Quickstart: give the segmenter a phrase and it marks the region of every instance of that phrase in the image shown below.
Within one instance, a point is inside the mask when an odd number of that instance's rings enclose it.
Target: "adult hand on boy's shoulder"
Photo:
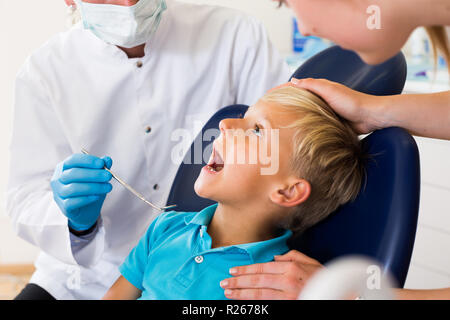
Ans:
[[[283,87],[290,86],[311,91],[322,98],[336,113],[350,122],[354,130],[359,134],[367,134],[378,129],[385,128],[386,126],[385,112],[383,110],[383,101],[385,104],[386,97],[372,95],[363,93],[352,89],[342,84],[325,79],[315,79],[311,78],[303,79],[298,79],[292,78],[290,82],[279,86],[270,91]]]
[[[297,299],[307,280],[316,272],[324,267],[317,261],[295,250],[292,250],[285,254],[280,256],[275,256],[275,261],[264,263],[235,267],[229,271],[234,277],[226,279],[221,282],[221,286],[225,291],[225,296],[230,299],[243,300],[292,300]]]

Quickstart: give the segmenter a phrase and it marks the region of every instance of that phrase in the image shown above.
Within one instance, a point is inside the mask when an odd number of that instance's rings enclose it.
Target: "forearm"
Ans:
[[[374,109],[374,117],[378,123],[382,123],[382,127],[389,127],[396,126],[404,128],[414,135],[426,137],[450,140],[450,91],[432,94],[409,94],[393,96],[380,97],[381,106]]]
[[[125,277],[121,276],[119,278],[108,291],[102,299],[103,300],[134,300],[138,299],[141,295],[141,290],[140,290],[127,281]]]
[[[450,300],[450,288],[445,288],[443,289],[422,290],[402,289],[396,289],[395,292],[396,299],[401,300]]]
[[[78,264],[84,266],[88,266],[96,263],[103,253],[104,243],[104,228],[99,224],[97,229],[84,241],[71,234],[69,230],[67,218],[63,215],[54,201],[51,191],[45,189],[39,190],[43,183],[39,181],[26,184],[19,187],[12,188],[8,190],[6,200],[6,211],[11,220],[14,230],[19,237],[41,249],[41,250],[63,262],[70,264]]]
[[[51,192],[44,190],[37,190],[37,184],[31,183],[28,185],[8,190],[6,200],[6,213],[10,217],[13,228],[16,234],[24,240],[38,247],[43,251],[52,256],[67,263],[74,264],[75,262],[70,247],[69,231],[67,225],[67,220],[63,215],[59,213],[59,209],[53,201]]]

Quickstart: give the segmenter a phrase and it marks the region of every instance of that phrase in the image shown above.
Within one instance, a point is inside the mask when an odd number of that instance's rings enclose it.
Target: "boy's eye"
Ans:
[[[261,132],[262,134],[260,126],[257,124],[255,124],[255,126],[253,130],[253,131],[256,135],[261,136]]]

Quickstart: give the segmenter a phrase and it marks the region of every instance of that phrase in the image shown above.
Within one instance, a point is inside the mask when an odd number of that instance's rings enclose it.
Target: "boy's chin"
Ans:
[[[223,199],[223,190],[221,194],[219,191],[207,184],[204,184],[198,181],[197,180],[194,186],[194,190],[197,195],[202,198],[205,198],[211,200],[215,202],[226,202],[226,199]]]
[[[203,182],[201,179],[197,179],[197,180],[194,185],[194,190],[197,195],[202,198],[206,198],[211,200],[216,201],[214,198],[214,193],[212,189],[208,184],[204,183]]]
[[[232,203],[239,199],[242,193],[242,190],[238,190],[234,188],[228,187],[223,187],[223,183],[217,183],[209,181],[200,175],[197,179],[194,185],[194,191],[199,197],[208,199],[216,202],[227,203]]]

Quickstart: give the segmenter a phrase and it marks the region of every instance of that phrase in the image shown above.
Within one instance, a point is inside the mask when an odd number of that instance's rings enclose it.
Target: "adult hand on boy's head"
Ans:
[[[337,114],[346,119],[351,123],[355,131],[360,134],[367,134],[371,132],[385,127],[382,105],[383,106],[384,97],[370,95],[359,92],[345,86],[345,85],[325,79],[315,79],[311,78],[303,79],[297,79],[293,78],[290,82],[277,87],[272,90],[288,86],[294,87],[311,91],[322,98]]]
[[[220,285],[225,291],[225,296],[230,299],[243,300],[293,300],[297,299],[307,280],[316,272],[324,267],[317,261],[295,250],[294,249],[282,256],[275,256],[275,261],[271,262],[235,267],[229,270],[233,277],[223,280]]]

